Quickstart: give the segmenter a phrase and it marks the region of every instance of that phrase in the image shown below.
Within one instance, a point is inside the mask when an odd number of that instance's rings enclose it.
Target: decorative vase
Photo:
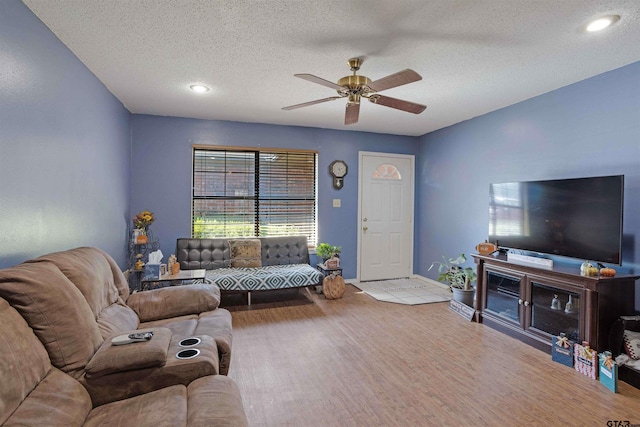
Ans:
[[[327,269],[335,269],[339,268],[339,258],[334,256],[334,257],[331,258],[324,261],[324,264]]]
[[[176,262],[174,262],[171,267],[171,274],[174,275],[178,274],[180,271],[180,264]]]
[[[470,307],[474,307],[474,299],[475,289],[471,289],[467,290],[459,288],[452,287],[453,299],[462,303]]]
[[[136,244],[144,244],[148,243],[147,229],[134,229],[134,239]]]
[[[324,278],[322,286],[323,290],[323,293],[327,299],[337,299],[341,298],[344,294],[345,290],[345,284],[344,280],[341,276],[337,275],[329,275]]]
[[[565,306],[565,312],[568,313],[573,313],[574,311],[573,303],[572,299],[572,295],[570,293],[569,298],[569,299]]]

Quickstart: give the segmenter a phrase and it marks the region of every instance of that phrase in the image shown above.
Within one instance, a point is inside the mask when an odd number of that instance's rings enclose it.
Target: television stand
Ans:
[[[630,275],[617,275],[613,277],[581,276],[579,266],[556,265],[550,268],[544,268],[509,261],[505,255],[472,255],[477,266],[476,318],[483,323],[517,338],[542,350],[550,352],[553,337],[563,332],[573,341],[588,341],[592,347],[598,351],[609,350],[608,338],[611,327],[619,316],[635,313],[635,282],[640,276]]]

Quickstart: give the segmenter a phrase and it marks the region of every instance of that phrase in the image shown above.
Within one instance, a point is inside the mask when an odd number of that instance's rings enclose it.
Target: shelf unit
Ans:
[[[160,247],[158,238],[155,238],[151,230],[147,230],[148,243],[143,244],[139,244],[134,240],[133,231],[130,232],[129,247],[129,256],[128,263],[129,273],[128,277],[130,292],[135,292],[143,290],[142,276],[144,272],[144,269],[140,270],[136,270],[135,265],[138,254],[142,254],[142,259],[145,264],[148,260],[149,253],[156,251]]]
[[[509,262],[503,255],[473,255],[477,268],[478,282],[476,300],[476,320],[515,337],[545,351],[550,351],[553,337],[563,331],[571,339],[577,341],[588,341],[592,347],[599,351],[607,350],[609,332],[614,321],[621,315],[634,314],[635,282],[640,276],[628,275],[619,275],[615,277],[591,277],[579,275],[579,266],[557,266],[551,269],[546,269]]]

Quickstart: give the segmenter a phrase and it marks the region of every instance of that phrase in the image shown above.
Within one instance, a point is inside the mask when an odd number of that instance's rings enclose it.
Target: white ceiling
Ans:
[[[22,0],[58,36],[132,113],[352,130],[418,136],[640,60],[640,0],[190,0]],[[386,95],[428,105],[426,112],[416,115],[365,102],[361,107],[359,124],[344,126],[345,99],[285,112],[281,107],[336,95],[335,90],[293,77],[297,73],[309,73],[334,82],[350,73],[346,60],[357,55],[366,59],[359,73],[375,80],[409,67],[423,76],[421,81],[382,92]],[[622,17],[616,25],[598,34],[581,32],[580,27],[591,18],[614,13]],[[213,90],[200,96],[187,89],[193,82],[209,86]]]

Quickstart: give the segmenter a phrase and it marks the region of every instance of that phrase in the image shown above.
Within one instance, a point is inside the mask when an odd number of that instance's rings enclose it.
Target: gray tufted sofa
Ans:
[[[181,270],[200,269],[207,269],[206,281],[215,284],[223,291],[246,292],[249,306],[251,302],[251,292],[321,285],[323,275],[311,266],[306,236],[287,236],[285,237],[264,237],[258,238],[261,242],[261,254],[262,266],[249,268],[230,268],[230,251],[228,238],[177,238],[176,254]]]

